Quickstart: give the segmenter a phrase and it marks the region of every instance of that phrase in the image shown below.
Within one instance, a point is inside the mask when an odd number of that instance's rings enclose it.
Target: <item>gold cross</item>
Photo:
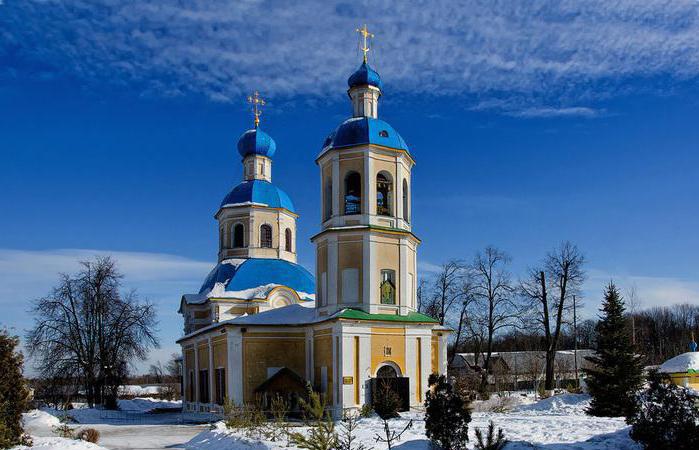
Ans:
[[[365,23],[362,28],[357,28],[355,31],[359,33],[363,38],[363,44],[361,48],[360,48],[363,52],[363,58],[365,64],[367,61],[367,53],[369,52],[368,39],[374,38],[374,34],[368,32],[367,27]]]
[[[259,92],[255,90],[252,95],[248,96],[247,101],[252,105],[252,109],[254,116],[254,121],[256,129],[259,125],[260,120],[259,118],[262,113],[261,107],[266,104],[265,100],[259,96]]]

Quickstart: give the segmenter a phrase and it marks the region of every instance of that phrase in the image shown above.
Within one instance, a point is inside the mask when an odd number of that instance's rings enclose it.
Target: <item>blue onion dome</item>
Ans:
[[[382,86],[381,78],[377,72],[369,66],[367,62],[363,62],[361,66],[349,77],[348,84],[350,89],[357,86],[370,85],[376,87],[381,90]]]
[[[295,213],[294,205],[289,196],[282,190],[270,182],[263,180],[247,180],[234,187],[224,198],[220,206],[221,208],[228,207],[258,205],[273,208],[281,208],[289,211]]]
[[[268,134],[258,128],[255,128],[244,132],[238,141],[237,147],[240,154],[243,158],[249,155],[259,155],[271,158],[275,154],[276,148],[276,143]]]
[[[402,150],[409,151],[407,144],[396,130],[388,123],[380,119],[368,117],[354,117],[346,120],[339,125],[336,130],[329,134],[324,142],[322,152],[334,148],[340,148],[360,145],[371,144]]]

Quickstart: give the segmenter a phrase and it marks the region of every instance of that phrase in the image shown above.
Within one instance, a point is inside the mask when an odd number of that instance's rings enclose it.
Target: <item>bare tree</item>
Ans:
[[[164,370],[161,362],[157,360],[157,363],[150,365],[149,374],[153,379],[155,383],[159,384],[163,383],[164,375]]]
[[[638,293],[637,285],[632,284],[628,290],[625,301],[626,311],[630,319],[631,325],[631,335],[632,345],[636,347],[636,314],[640,309],[642,303]]]
[[[472,335],[480,339],[483,362],[482,383],[481,388],[485,390],[488,380],[488,374],[495,336],[503,329],[513,326],[517,313],[514,301],[515,293],[507,267],[510,261],[509,255],[495,248],[490,246],[477,254],[470,268],[472,282],[469,295],[473,297],[472,308],[472,318],[469,322]]]
[[[470,271],[466,271],[461,281],[461,303],[457,321],[456,332],[454,339],[453,350],[450,355],[449,360],[449,365],[451,365],[462,341],[464,337],[468,335],[467,331],[469,328],[469,322],[471,318],[469,309],[474,301],[473,290],[473,281]]]
[[[420,277],[416,288],[416,292],[417,308],[419,312],[426,314],[432,317],[436,317],[436,311],[433,306],[434,304],[429,294],[429,289],[427,279]]]
[[[436,317],[441,325],[444,325],[448,315],[451,311],[453,306],[461,297],[463,293],[462,291],[461,280],[464,274],[464,266],[460,261],[452,260],[441,266],[440,272],[435,276],[432,294],[432,308],[437,313]]]
[[[543,331],[546,356],[545,387],[547,391],[553,391],[555,371],[555,356],[566,314],[572,307],[572,299],[574,295],[579,295],[581,286],[585,278],[583,267],[585,261],[583,256],[576,246],[569,242],[565,242],[545,257],[542,267],[530,270],[528,277],[520,283],[520,290],[523,296],[530,301],[534,323],[539,325]]]
[[[117,270],[114,262],[108,257],[99,257],[94,260],[82,262],[82,270],[74,276],[62,274],[59,283],[48,296],[35,301],[31,311],[34,315],[34,326],[27,334],[27,350],[36,362],[37,368],[44,377],[73,377],[82,381],[89,406],[102,402],[109,406],[115,407],[118,387],[126,376],[128,364],[134,360],[145,360],[150,348],[158,346],[155,327],[157,323],[154,306],[147,302],[140,302],[133,292],[125,294],[120,294],[120,283],[122,276]]]

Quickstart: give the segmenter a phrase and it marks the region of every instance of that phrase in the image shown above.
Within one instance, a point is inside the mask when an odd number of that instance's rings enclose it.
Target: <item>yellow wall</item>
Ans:
[[[223,367],[227,369],[227,346],[226,335],[212,339],[214,367],[215,368]]]
[[[354,268],[358,270],[359,277],[358,290],[358,302],[361,303],[362,299],[363,286],[362,279],[363,268],[362,261],[363,263],[362,236],[341,236],[342,240],[338,244],[338,269],[337,274],[338,298],[345,300],[342,291],[342,269]]]
[[[193,348],[191,349],[185,349],[184,354],[185,376],[190,378],[190,369],[192,372],[192,376],[195,369],[195,365],[194,352]],[[189,393],[190,391],[189,386],[190,382],[194,386],[194,381],[193,377],[188,379],[188,385],[184,385],[184,390],[185,400],[190,401],[194,401],[194,398],[190,398]]]
[[[303,378],[308,379],[305,368],[305,333],[261,333],[250,332],[243,335],[243,397],[245,402],[255,401],[254,390],[267,379],[267,367],[287,367]]]
[[[198,346],[198,356],[199,362],[198,362],[200,370],[209,368],[208,344],[204,343]]]
[[[439,336],[432,336],[431,341],[431,369],[432,373],[439,373]]]
[[[396,305],[403,304],[405,300],[400,298],[400,285],[401,281],[400,276],[400,261],[398,240],[396,239],[389,238],[388,242],[384,241],[376,244],[377,255],[376,262],[376,266],[377,273],[375,274],[376,280],[381,280],[381,270],[388,269],[395,271],[395,291]],[[379,285],[375,287],[377,294],[380,303],[380,296],[378,295]]]
[[[375,376],[377,370],[382,363],[390,361],[399,366],[402,374],[406,374],[405,359],[405,328],[391,328],[373,327],[371,330],[371,368],[372,376]],[[384,353],[386,347],[391,348],[391,355],[387,357]]]
[[[689,387],[695,389],[699,389],[699,374],[677,373],[673,374],[670,374],[671,382],[679,386],[684,386]]]
[[[327,369],[327,390],[326,392],[328,404],[332,403],[332,395],[334,384],[334,367],[332,355],[332,341],[331,330],[319,330],[314,333],[314,342],[313,351],[315,388],[319,389],[321,385],[321,367],[325,366]]]

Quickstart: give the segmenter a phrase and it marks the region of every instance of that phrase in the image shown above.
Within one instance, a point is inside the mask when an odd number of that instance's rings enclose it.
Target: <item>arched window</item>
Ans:
[[[377,214],[381,215],[392,216],[392,184],[389,177],[383,171],[376,176],[377,204]]]
[[[324,183],[323,200],[323,220],[325,221],[331,218],[332,214],[332,178],[327,178]]]
[[[410,221],[409,206],[409,190],[408,186],[407,179],[403,179],[402,192],[402,201],[403,215],[403,219],[408,222]]]
[[[286,228],[285,233],[285,250],[288,252],[292,252],[292,232],[290,228]]]
[[[345,178],[344,214],[348,215],[353,214],[361,214],[361,177],[359,173],[355,172],[349,172]]]
[[[267,224],[263,224],[260,228],[260,246],[263,248],[272,248],[272,230],[271,226]]]
[[[244,225],[239,223],[234,225],[233,230],[233,242],[232,244],[233,248],[240,248],[244,247]]]

